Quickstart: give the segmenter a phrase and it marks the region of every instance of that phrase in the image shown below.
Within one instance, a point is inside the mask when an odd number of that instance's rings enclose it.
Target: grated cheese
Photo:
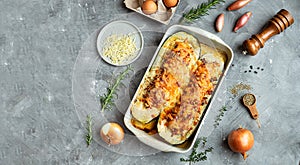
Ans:
[[[136,51],[138,50],[135,43],[135,38],[130,34],[113,34],[107,38],[104,44],[103,51],[103,55],[111,60],[111,62],[115,64],[119,64],[125,61],[130,59],[134,56]]]

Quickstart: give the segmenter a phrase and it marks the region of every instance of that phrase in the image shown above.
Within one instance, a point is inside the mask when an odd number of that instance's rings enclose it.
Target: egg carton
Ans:
[[[128,9],[132,10],[149,18],[159,22],[167,25],[168,23],[169,25],[170,21],[175,13],[176,9],[180,2],[180,0],[179,0],[177,5],[174,7],[168,8],[164,5],[163,0],[154,0],[157,4],[158,8],[157,12],[149,15],[143,13],[141,7],[144,1],[145,0],[124,0],[125,5]]]

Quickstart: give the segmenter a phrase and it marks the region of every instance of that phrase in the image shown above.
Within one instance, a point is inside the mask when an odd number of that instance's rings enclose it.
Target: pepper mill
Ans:
[[[278,34],[285,30],[288,27],[294,23],[294,19],[292,15],[286,10],[285,9],[281,9],[272,19],[270,19],[266,25],[260,33],[253,35],[252,36],[250,39],[244,41],[243,44],[244,49],[243,54],[244,54],[256,55],[260,48],[263,48],[266,41],[273,36]]]

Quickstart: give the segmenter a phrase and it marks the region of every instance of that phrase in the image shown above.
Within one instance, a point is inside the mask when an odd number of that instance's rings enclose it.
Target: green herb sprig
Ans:
[[[87,145],[88,147],[91,143],[93,137],[92,134],[92,119],[90,115],[87,115],[86,124],[87,124],[86,131],[87,129],[86,140]]]
[[[207,12],[211,9],[214,9],[216,5],[221,3],[226,1],[224,0],[208,0],[208,1],[203,3],[199,5],[195,8],[193,8],[188,12],[183,14],[183,18],[188,22],[191,22],[201,17],[202,16],[208,15],[209,13]]]
[[[202,147],[205,147],[205,145],[207,141],[207,137],[201,137],[199,138],[195,141],[194,147],[193,145],[192,151],[188,158],[180,158],[180,161],[185,162],[189,162],[190,165],[193,163],[200,162],[198,161],[203,161],[207,160],[207,153],[212,152],[213,148],[214,147],[210,147],[206,148],[203,152],[198,153],[197,150],[202,140]]]
[[[225,111],[227,111],[227,108],[228,107],[224,106],[219,110],[219,113],[215,120],[214,127],[217,128],[215,127],[219,126],[220,120],[221,122],[223,115],[224,117]]]
[[[117,89],[117,88],[121,82],[126,76],[130,70],[132,70],[131,66],[128,66],[122,73],[118,75],[116,80],[114,84],[111,86],[107,88],[107,93],[100,97],[100,102],[102,107],[101,109],[102,113],[105,109],[111,109],[111,107],[113,104],[113,96],[114,96]]]

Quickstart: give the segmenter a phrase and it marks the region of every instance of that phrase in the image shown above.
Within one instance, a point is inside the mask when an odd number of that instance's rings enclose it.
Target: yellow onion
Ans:
[[[110,145],[115,145],[120,143],[124,138],[124,131],[122,127],[117,123],[107,123],[101,128],[100,133],[100,135],[103,141]]]
[[[254,137],[251,131],[247,129],[243,128],[238,128],[238,129],[231,131],[231,132],[228,137],[228,144],[230,148],[233,152],[237,152],[242,154],[244,159],[244,161],[247,157],[247,153],[246,152],[252,148],[254,144]]]

